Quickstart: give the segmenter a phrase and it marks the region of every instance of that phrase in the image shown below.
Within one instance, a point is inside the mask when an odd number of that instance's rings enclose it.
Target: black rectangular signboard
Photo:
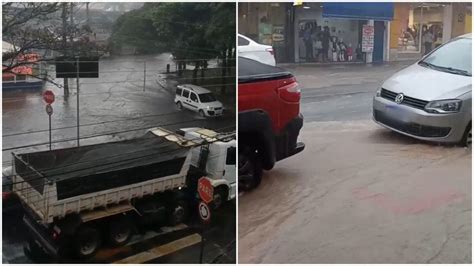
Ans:
[[[77,78],[77,58],[61,57],[55,58],[56,64],[56,78]],[[79,57],[79,78],[99,78],[99,57]]]

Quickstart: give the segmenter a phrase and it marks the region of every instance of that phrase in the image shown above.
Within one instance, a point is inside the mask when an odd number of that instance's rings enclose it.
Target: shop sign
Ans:
[[[362,52],[373,52],[374,42],[374,26],[372,25],[363,25],[362,34]]]
[[[272,41],[275,42],[283,42],[284,40],[284,26],[279,26],[281,25],[276,26],[276,24],[273,28]]]

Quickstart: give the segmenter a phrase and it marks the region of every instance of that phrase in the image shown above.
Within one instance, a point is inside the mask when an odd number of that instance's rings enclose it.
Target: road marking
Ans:
[[[118,264],[125,264],[129,263],[138,264],[144,263],[157,258],[170,254],[187,247],[200,243],[202,238],[199,234],[195,233],[195,234],[190,235],[177,240],[171,242],[148,250],[131,256],[111,263]]]

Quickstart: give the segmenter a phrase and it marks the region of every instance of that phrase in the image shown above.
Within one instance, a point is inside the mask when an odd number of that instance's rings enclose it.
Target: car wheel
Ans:
[[[108,242],[113,246],[122,246],[126,244],[130,239],[132,235],[133,230],[132,229],[132,224],[129,219],[128,217],[122,216],[123,217],[118,217],[110,221],[109,225],[108,236],[107,234]]]
[[[262,166],[261,161],[258,157],[256,151],[250,147],[246,146],[239,150],[238,165],[238,172],[239,188],[243,191],[248,191],[257,187],[261,183],[261,179],[263,174],[263,170]]]
[[[182,103],[178,101],[176,104],[176,106],[178,110],[182,110]]]
[[[462,141],[464,146],[470,149],[472,148],[472,126],[470,123],[466,129],[463,139],[463,141]]]
[[[81,226],[76,233],[74,240],[74,247],[75,255],[79,258],[88,258],[93,256],[100,247],[100,239],[101,239],[99,231],[96,228],[87,226]]]
[[[205,114],[203,110],[199,110],[199,114],[201,117],[205,117]]]

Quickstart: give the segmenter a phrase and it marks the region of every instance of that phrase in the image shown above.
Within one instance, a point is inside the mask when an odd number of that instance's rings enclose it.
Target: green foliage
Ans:
[[[135,46],[141,52],[171,52],[178,59],[208,59],[217,57],[226,58],[229,50],[235,49],[235,3],[220,3],[167,2],[163,3],[147,3],[140,9],[129,12],[118,19],[114,27],[111,42],[114,49],[124,44]]]

